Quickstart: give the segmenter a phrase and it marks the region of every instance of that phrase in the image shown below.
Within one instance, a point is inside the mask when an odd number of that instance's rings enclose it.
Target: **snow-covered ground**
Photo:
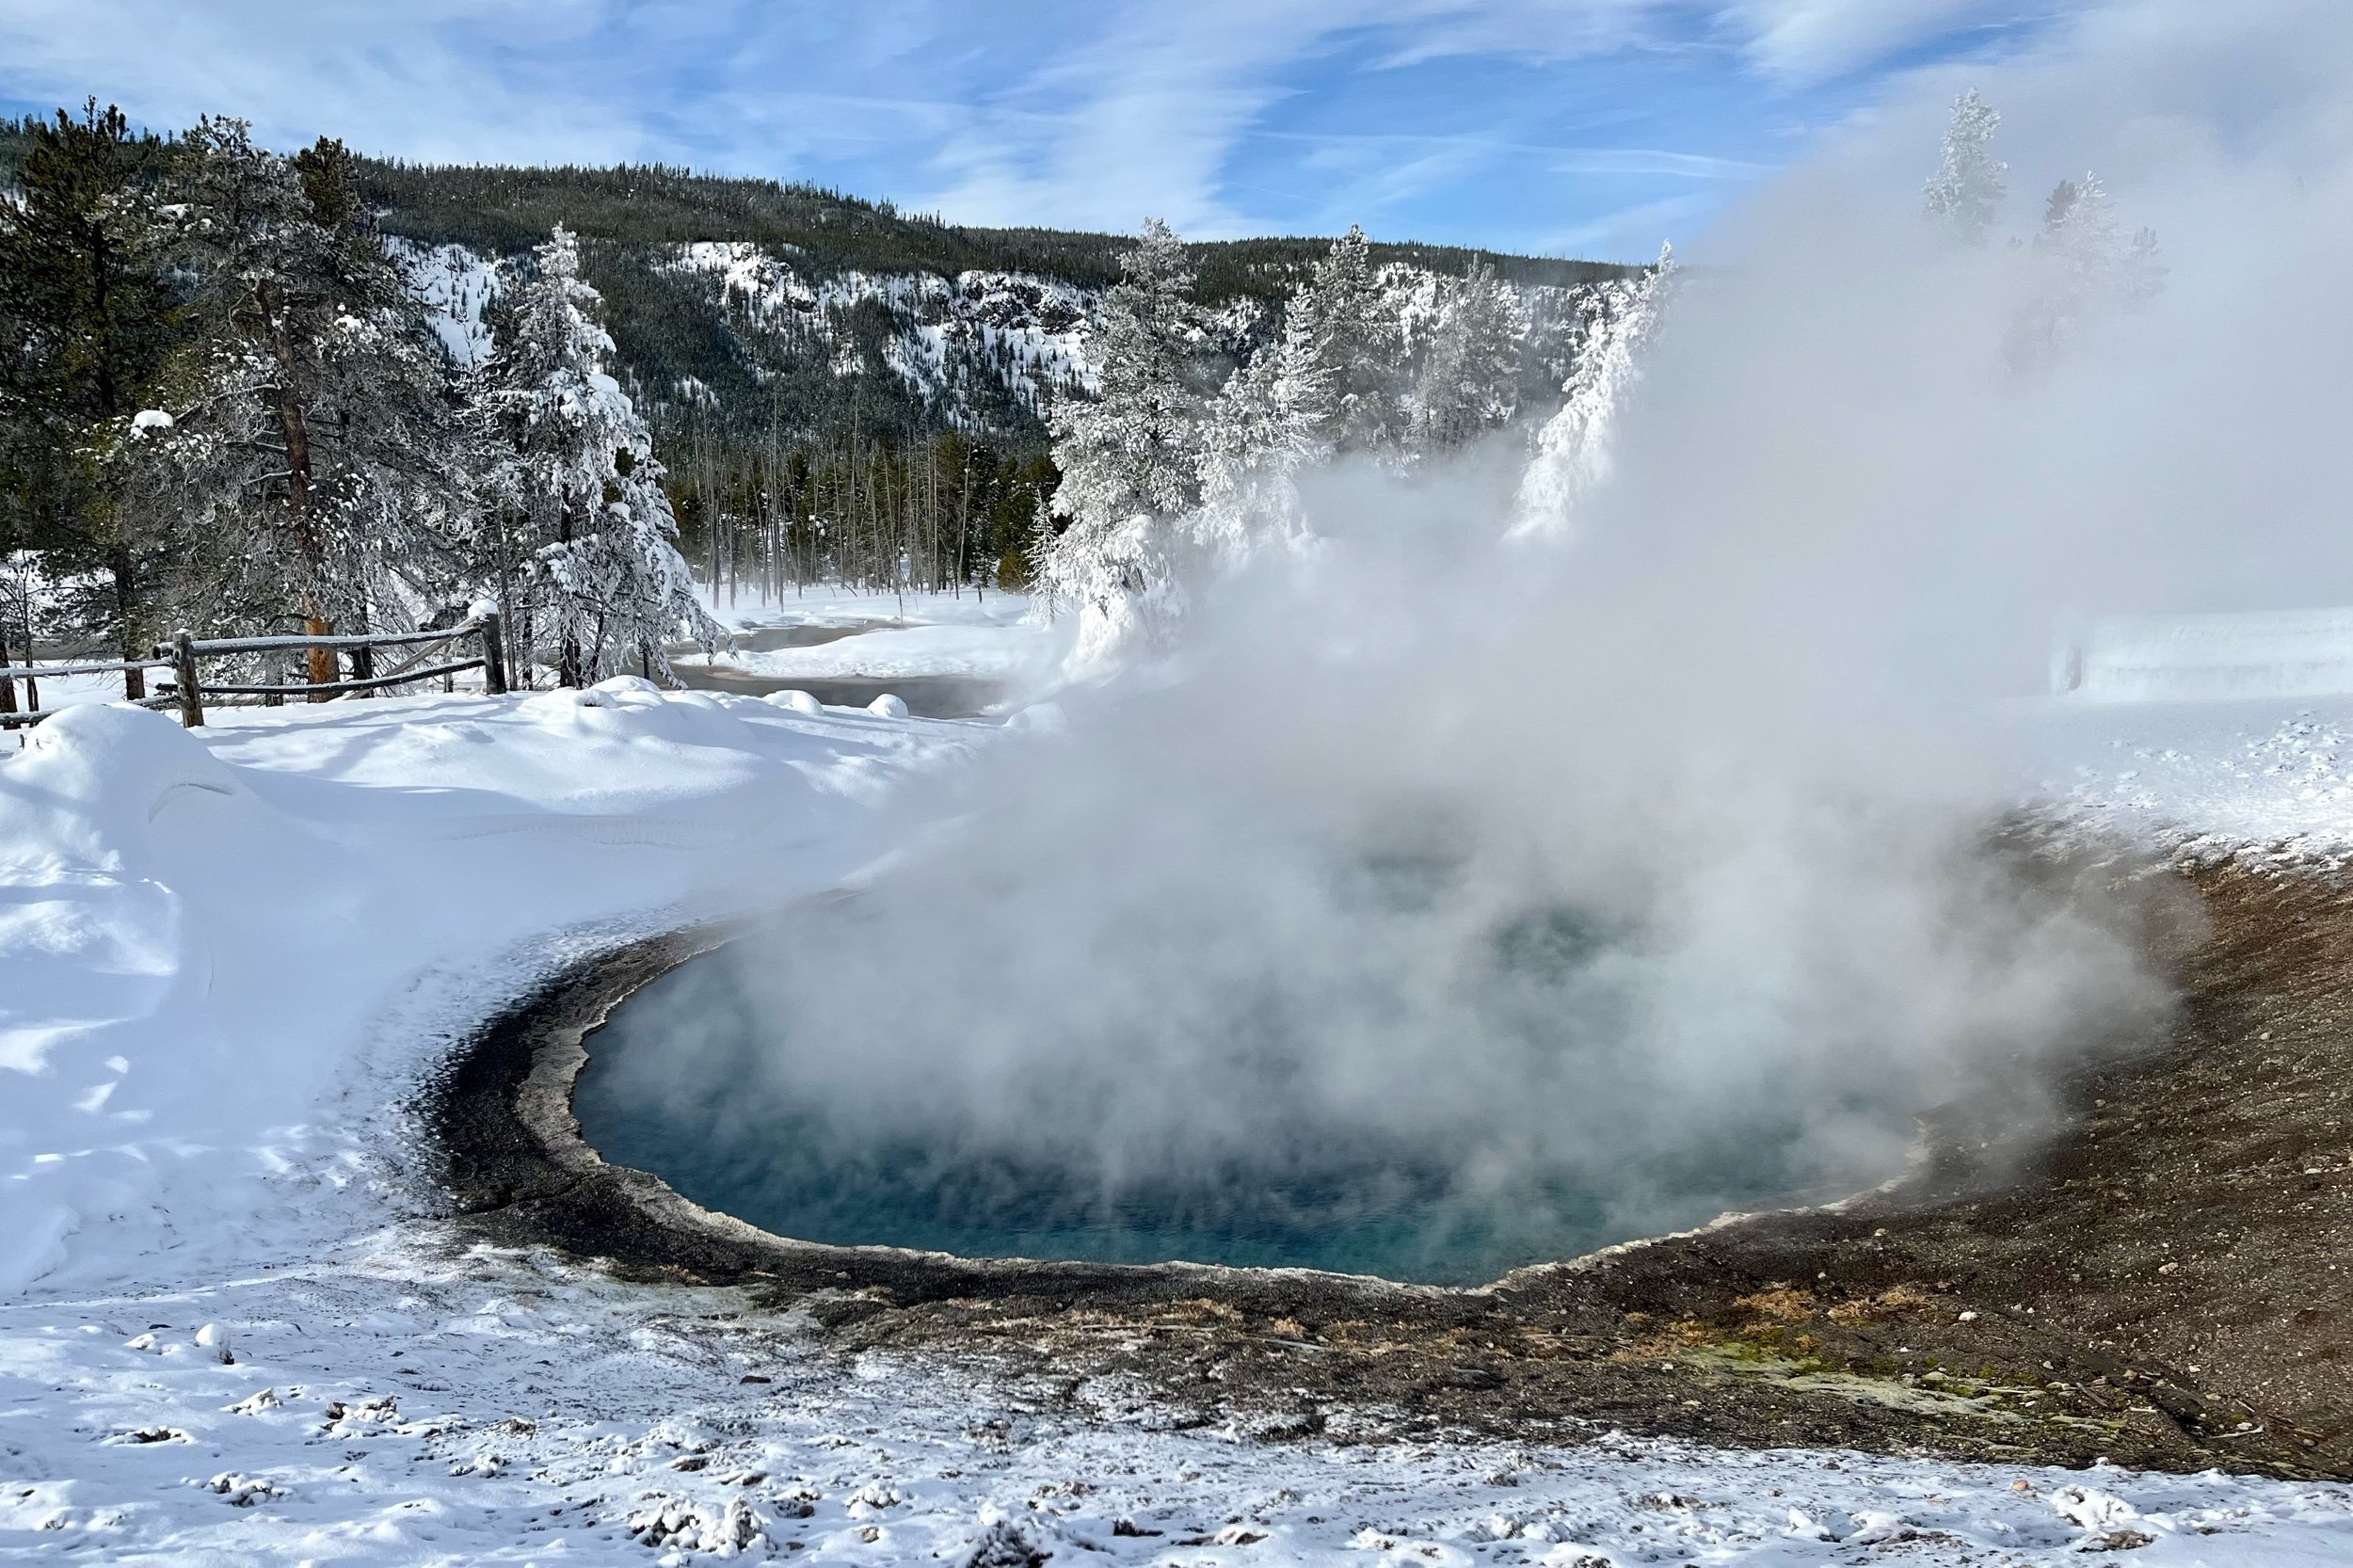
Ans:
[[[788,589],[772,596],[750,589],[712,590],[707,583],[696,587],[702,602],[723,625],[736,629],[785,626],[840,627],[895,623],[1008,626],[1022,619],[1031,606],[1026,596],[989,590],[886,592],[827,584],[813,584],[797,592]]]
[[[123,694],[123,678],[120,674],[71,675],[38,678],[37,683],[40,709],[50,710],[94,702],[103,703],[120,699]],[[75,661],[51,659],[40,661],[40,665],[71,667]],[[19,681],[16,694],[20,708],[24,704],[27,694],[23,683]]]
[[[2238,1479],[2063,1473],[1818,1453],[1729,1453],[1612,1439],[1579,1448],[1255,1442],[1247,1432],[1165,1430],[1124,1386],[998,1384],[969,1368],[825,1353],[805,1323],[759,1316],[733,1291],[624,1287],[544,1257],[464,1249],[418,1204],[404,1099],[465,1029],[566,960],[637,934],[830,885],[884,853],[872,807],[909,776],[1012,738],[995,728],[651,688],[624,679],[589,693],[438,696],[228,712],[200,733],[155,713],[90,705],[43,726],[0,760],[0,1558],[168,1563],[684,1562],[708,1552],[830,1562],[1029,1562],[1011,1537],[1068,1562],[2062,1562],[2085,1548],[2140,1548],[2149,1563],[2310,1564],[2353,1561],[2353,1491]],[[2056,707],[2035,715],[2055,793],[2100,820],[2187,841],[2353,839],[2352,711]],[[752,625],[804,612],[871,620],[886,600],[736,611]],[[966,600],[908,610],[971,632],[1010,626]]]
[[[2277,860],[2339,860],[2353,851],[2353,696],[2321,698],[2120,704],[2060,698],[2021,712],[2044,766],[2037,792],[2073,819],[2158,840],[2170,847],[2196,856],[2257,854]]]
[[[714,664],[765,679],[805,679],[968,677],[1028,686],[1046,681],[1067,655],[1076,628],[1075,615],[1053,620],[1031,619],[1028,600],[1018,595],[929,592],[898,596],[828,589],[766,599],[740,596],[732,605],[722,599],[711,606],[724,624],[749,633],[771,628],[858,628],[854,634],[813,646],[682,655],[677,663]]]

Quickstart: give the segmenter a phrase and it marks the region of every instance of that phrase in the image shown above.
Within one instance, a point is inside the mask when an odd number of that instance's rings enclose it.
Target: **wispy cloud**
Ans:
[[[1549,168],[1561,173],[1660,175],[1701,180],[1742,180],[1769,171],[1770,165],[1753,161],[1641,147],[1565,146],[1505,140],[1470,135],[1458,136],[1403,133],[1311,134],[1275,131],[1256,134],[1266,138],[1325,148],[1355,147],[1374,155],[1432,155],[1452,151],[1465,155],[1526,156],[1542,160]]]
[[[2017,23],[2050,10],[2048,6],[2025,8],[2013,0],[1732,0],[1721,12],[1724,24],[1743,36],[1747,55],[1756,69],[1785,83],[1802,85],[1870,65],[1925,42],[1948,37],[1957,28]]]
[[[601,162],[653,159],[831,183],[979,221],[1128,229],[1148,212],[1202,234],[1333,227],[1343,211],[1374,226],[1501,246],[1529,244],[1568,211],[1589,229],[1694,181],[1728,189],[1786,155],[1773,126],[1827,122],[1852,105],[1812,86],[2008,13],[1998,0],[1035,0],[1015,8],[886,0],[853,7],[796,0],[8,0],[0,7],[0,97],[29,106],[101,96],[153,125],[182,125],[201,112],[242,113],[281,146],[329,133],[372,150],[420,159]]]

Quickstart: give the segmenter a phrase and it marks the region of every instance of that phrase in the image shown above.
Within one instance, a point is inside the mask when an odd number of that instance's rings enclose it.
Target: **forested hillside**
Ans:
[[[455,168],[363,161],[362,184],[383,232],[415,246],[426,274],[455,298],[489,289],[488,265],[523,257],[559,222],[580,236],[583,274],[604,297],[619,371],[647,415],[670,470],[690,552],[712,572],[748,552],[757,571],[791,568],[776,520],[780,497],[839,496],[849,510],[915,506],[927,539],[952,526],[969,558],[1020,575],[1040,504],[1058,477],[1046,458],[1045,413],[1057,399],[1093,395],[1095,370],[1086,348],[1132,236],[1033,229],[972,229],[814,186],[703,175],[671,168]],[[1517,403],[1533,411],[1553,401],[1567,376],[1581,291],[1635,270],[1612,264],[1377,242],[1367,248],[1403,313],[1440,279],[1459,279],[1482,263],[1510,292],[1525,330]],[[1218,358],[1239,364],[1274,337],[1286,301],[1330,249],[1330,238],[1272,237],[1186,246]]]

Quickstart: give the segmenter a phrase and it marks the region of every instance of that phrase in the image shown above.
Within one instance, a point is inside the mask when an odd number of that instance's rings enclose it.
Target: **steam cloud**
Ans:
[[[909,813],[961,823],[845,905],[798,913],[738,947],[696,1004],[749,1009],[754,1023],[673,1008],[663,1050],[624,1058],[616,1088],[708,1128],[721,1162],[867,1161],[875,1180],[954,1194],[968,1220],[1032,1229],[1039,1172],[1110,1209],[1155,1192],[1277,1231],[1303,1190],[1374,1213],[1399,1191],[1488,1218],[1494,1255],[1693,1220],[1754,1192],[1892,1174],[1923,1110],[1960,1101],[2024,1122],[2058,1069],[2151,1036],[2171,1005],[2128,931],[2085,902],[2039,890],[1985,836],[2023,785],[2031,727],[2002,702],[2038,688],[2051,617],[2066,607],[2227,608],[2345,598],[2353,552],[2343,388],[2353,343],[2343,257],[2353,252],[2353,18],[2337,6],[2104,8],[2035,56],[1971,77],[2004,112],[2013,205],[1998,233],[2029,233],[2050,184],[2095,167],[2130,217],[2163,232],[2172,286],[2144,310],[2102,313],[2061,348],[2024,362],[2004,348],[2050,280],[2029,248],[1943,248],[1915,216],[1954,79],[1941,77],[1775,187],[1700,254],[1616,434],[1616,468],[1564,549],[1503,539],[1522,446],[1401,479],[1348,466],[1317,477],[1304,502],[1323,546],[1222,584],[1175,664],[1064,701],[1064,722],[1009,743]]]

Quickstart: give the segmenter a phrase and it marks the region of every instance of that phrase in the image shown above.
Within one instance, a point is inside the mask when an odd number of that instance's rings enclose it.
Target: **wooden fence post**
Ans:
[[[489,695],[504,695],[508,688],[500,616],[494,610],[480,616],[478,625],[483,655],[486,692]]]
[[[205,723],[198,675],[198,667],[191,632],[181,630],[173,634],[170,653],[178,687],[178,699],[184,727],[200,728]]]

